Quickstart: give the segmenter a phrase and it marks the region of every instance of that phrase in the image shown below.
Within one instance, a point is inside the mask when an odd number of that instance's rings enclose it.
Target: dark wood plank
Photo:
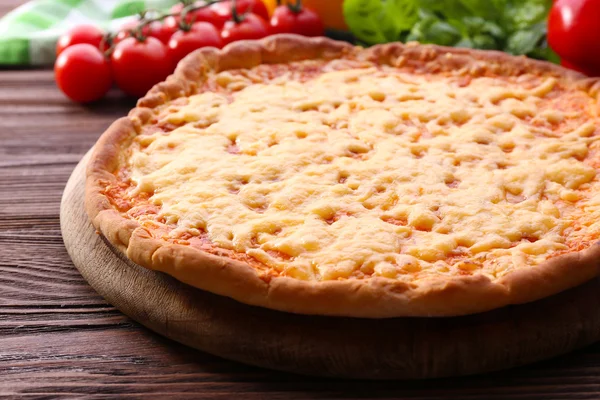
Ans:
[[[125,114],[133,103],[114,92],[108,100],[92,107],[83,107],[70,103],[55,88],[51,71],[0,71],[0,397],[27,394],[40,398],[100,394],[111,397],[117,394],[152,394],[160,396],[227,399],[388,398],[435,399],[600,399],[600,344],[554,360],[510,371],[469,378],[423,382],[361,382],[318,379],[273,372],[245,366],[191,350],[152,333],[131,321],[109,305],[88,286],[73,267],[63,246],[60,234],[58,214],[62,191],[72,169],[111,121]],[[0,4],[1,16],[25,0],[2,0]]]

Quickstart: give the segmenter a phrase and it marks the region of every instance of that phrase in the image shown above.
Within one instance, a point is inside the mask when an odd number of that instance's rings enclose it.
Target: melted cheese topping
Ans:
[[[150,202],[160,207],[160,218],[173,228],[169,236],[204,235],[214,246],[246,254],[280,274],[306,280],[329,280],[356,277],[379,276],[407,280],[433,275],[481,273],[498,277],[516,267],[534,266],[599,231],[600,198],[589,198],[597,184],[596,171],[587,160],[596,143],[595,101],[583,92],[565,91],[554,78],[465,78],[410,74],[388,66],[326,71],[303,83],[282,76],[258,84],[249,77],[224,71],[212,79],[222,89],[192,96],[184,107],[171,107],[159,123],[180,126],[171,132],[138,136],[128,164],[135,187],[129,195],[150,194]],[[587,226],[574,229],[572,223],[585,213],[589,217]]]

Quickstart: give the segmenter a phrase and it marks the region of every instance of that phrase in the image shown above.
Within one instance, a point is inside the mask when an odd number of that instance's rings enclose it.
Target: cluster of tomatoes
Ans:
[[[55,75],[58,86],[73,101],[84,103],[95,101],[103,97],[115,83],[127,96],[142,97],[153,85],[162,81],[172,72],[179,61],[194,50],[208,46],[220,48],[234,41],[249,39],[259,39],[275,33],[293,33],[309,36],[323,36],[324,27],[319,15],[310,9],[302,7],[300,0],[293,4],[279,5],[271,16],[262,0],[213,0],[177,4],[171,9],[169,14],[151,18],[144,17],[125,26],[116,34],[108,34],[96,27],[88,25],[77,26],[59,39],[57,46],[57,59],[55,63]]]

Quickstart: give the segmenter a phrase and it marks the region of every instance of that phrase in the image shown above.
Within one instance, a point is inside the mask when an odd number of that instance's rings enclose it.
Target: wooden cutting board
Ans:
[[[559,355],[600,340],[600,280],[595,280],[579,287],[535,303],[510,307],[472,316],[449,318],[400,318],[376,320],[295,315],[250,306],[185,285],[162,273],[151,271],[131,263],[102,239],[89,222],[83,204],[86,156],[75,169],[65,189],[61,205],[61,227],[65,245],[76,267],[95,290],[124,313],[155,332],[194,348],[229,359],[258,366],[310,375],[374,379],[413,379],[468,375],[518,366]]]

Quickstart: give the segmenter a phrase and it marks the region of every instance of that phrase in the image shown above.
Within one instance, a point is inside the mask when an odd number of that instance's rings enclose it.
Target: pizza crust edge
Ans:
[[[106,183],[117,181],[113,173],[123,156],[121,152],[153,115],[153,109],[174,99],[191,94],[199,82],[213,72],[236,68],[250,68],[260,64],[322,58],[337,58],[345,54],[367,52],[376,59],[405,58],[404,62],[419,64],[435,63],[441,68],[463,68],[480,73],[489,68],[511,75],[523,72],[551,73],[574,87],[581,88],[598,97],[600,81],[551,64],[491,51],[486,52],[430,45],[392,43],[363,50],[348,44],[324,38],[306,38],[294,35],[277,35],[258,41],[244,41],[233,43],[222,50],[202,49],[188,55],[166,81],[155,86],[126,117],[116,120],[96,143],[87,170],[85,200],[86,210],[95,228],[132,261],[144,267],[164,272],[189,285],[248,304],[292,313],[371,318],[418,316],[454,316],[486,311],[508,305],[524,303],[540,299],[581,284],[600,275],[600,242],[583,251],[568,253],[548,260],[535,267],[519,268],[494,281],[485,275],[428,278],[409,283],[381,277],[367,279],[313,282],[286,277],[275,277],[267,281],[260,278],[253,267],[243,262],[210,254],[188,246],[167,243],[154,238],[135,221],[124,218],[113,208],[103,192]]]

